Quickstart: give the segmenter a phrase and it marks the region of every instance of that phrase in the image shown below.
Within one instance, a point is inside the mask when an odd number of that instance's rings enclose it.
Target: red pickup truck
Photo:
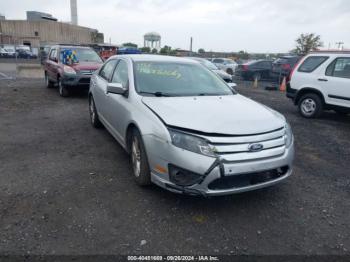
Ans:
[[[89,87],[91,75],[95,70],[99,69],[103,62],[101,58],[93,49],[89,47],[69,45],[56,45],[51,47],[49,54],[44,64],[46,86],[50,88],[58,85],[59,93],[62,97],[67,97],[73,88],[88,89]]]

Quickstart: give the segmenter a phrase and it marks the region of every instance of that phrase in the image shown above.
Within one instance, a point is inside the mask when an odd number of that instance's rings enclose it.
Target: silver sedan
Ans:
[[[163,56],[143,55],[112,56],[91,78],[89,97],[89,105],[91,122],[94,127],[104,126],[131,156],[133,175],[139,185],[144,186],[154,183],[173,192],[197,195],[224,195],[257,189],[275,184],[287,178],[292,172],[292,163],[294,155],[293,135],[290,127],[283,116],[277,112],[236,93],[234,89],[217,75],[196,61],[188,59]]]

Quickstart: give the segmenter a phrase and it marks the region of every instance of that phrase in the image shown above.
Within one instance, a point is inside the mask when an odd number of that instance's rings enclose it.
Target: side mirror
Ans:
[[[124,95],[127,91],[127,89],[123,87],[121,83],[109,83],[107,86],[107,93],[111,93],[115,94]]]
[[[233,91],[237,91],[234,89],[238,86],[237,85],[236,83],[227,83],[227,84]]]

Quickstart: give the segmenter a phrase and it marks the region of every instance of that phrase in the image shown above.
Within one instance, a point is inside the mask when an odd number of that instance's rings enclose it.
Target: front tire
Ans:
[[[97,111],[93,97],[91,96],[89,99],[89,106],[90,120],[93,127],[97,128],[101,128],[102,126],[102,124],[99,119]]]
[[[49,79],[48,74],[47,76],[47,72],[45,72],[45,84],[47,88],[53,88],[54,86],[53,82],[50,80]]]
[[[233,75],[233,70],[230,68],[228,68],[226,72],[231,75]]]
[[[298,105],[299,111],[302,116],[306,118],[315,118],[319,117],[322,113],[323,109],[323,102],[320,96],[316,94],[312,93],[310,93],[303,95],[300,99]]]
[[[147,158],[146,152],[142,138],[139,131],[135,128],[132,132],[131,139],[131,160],[133,175],[136,182],[139,186],[147,186],[151,184],[150,170]]]
[[[58,78],[58,85],[59,93],[61,97],[68,97],[69,95],[69,91],[66,86],[62,83],[61,78]]]

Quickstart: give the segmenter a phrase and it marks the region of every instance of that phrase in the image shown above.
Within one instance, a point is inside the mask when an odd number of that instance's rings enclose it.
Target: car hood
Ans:
[[[76,71],[85,70],[95,70],[99,69],[102,64],[103,63],[85,62],[80,62],[76,64],[73,64],[72,66]]]
[[[169,126],[183,128],[206,133],[236,135],[243,135],[263,133],[281,128],[285,125],[285,119],[282,115],[267,107],[243,96],[238,95],[218,96],[182,97],[143,97],[142,102],[148,107]]]

